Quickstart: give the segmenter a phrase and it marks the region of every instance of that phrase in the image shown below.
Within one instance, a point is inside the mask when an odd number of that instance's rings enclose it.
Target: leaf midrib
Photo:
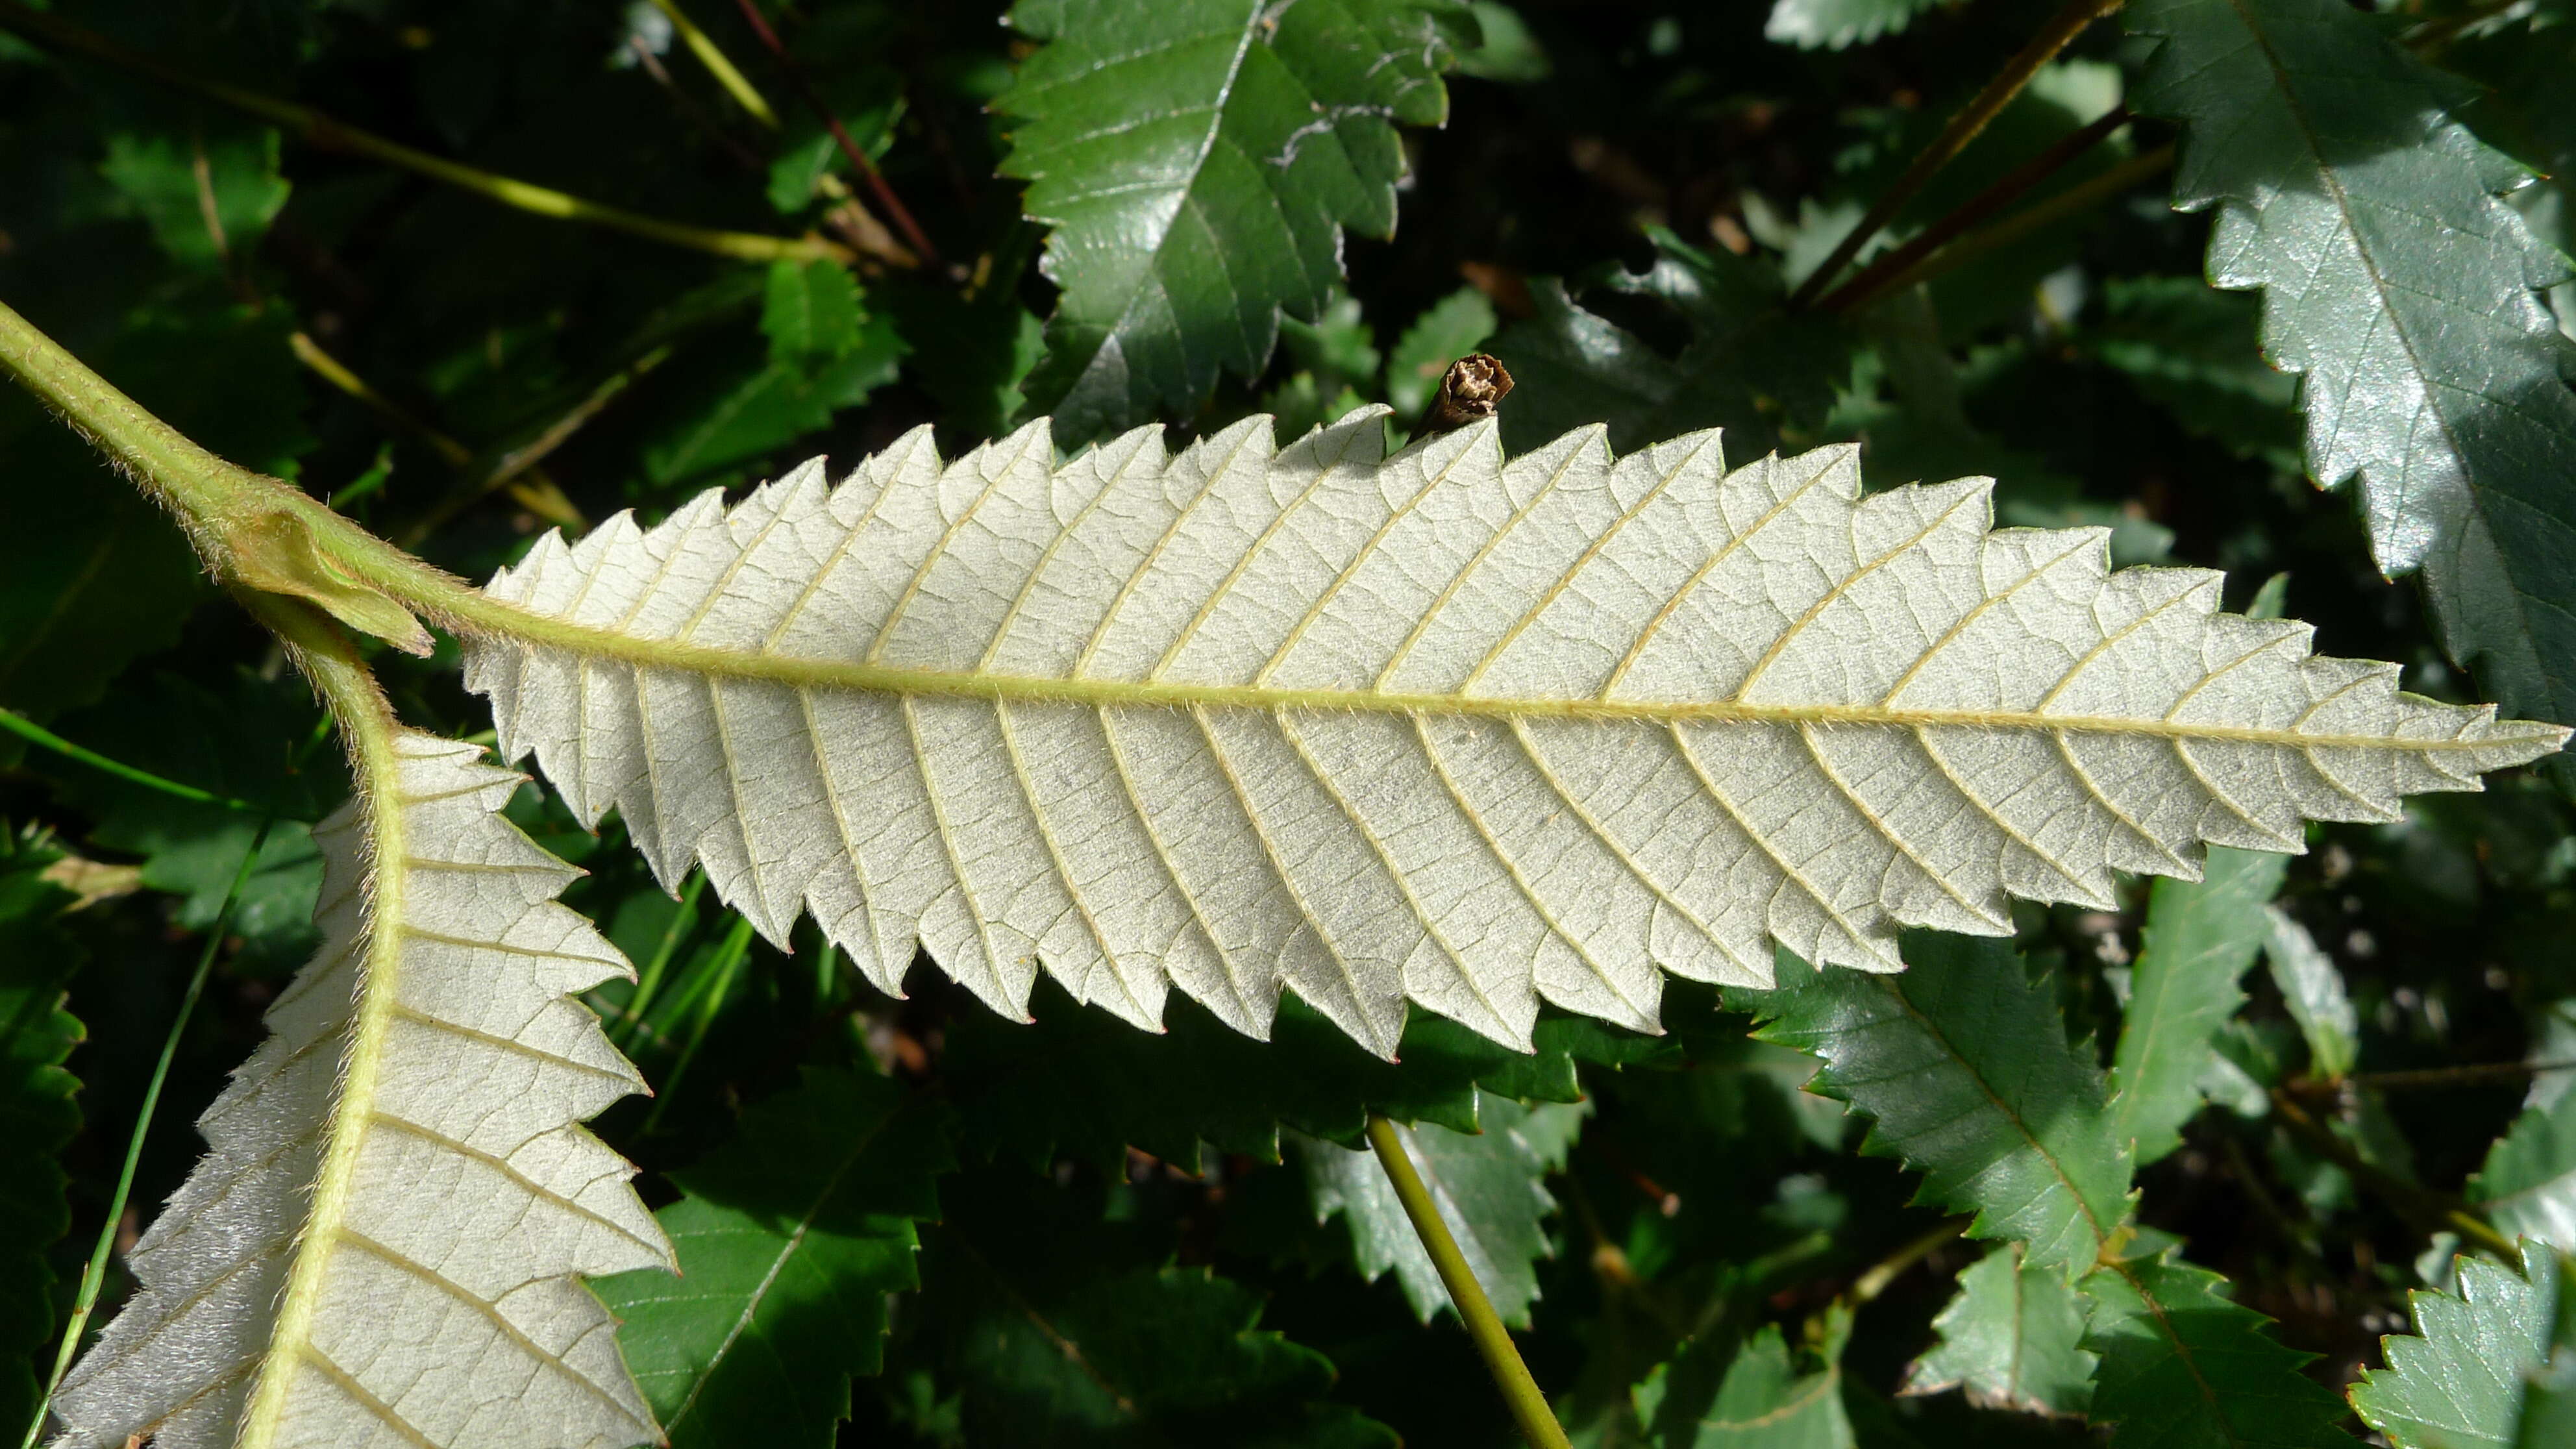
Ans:
[[[670,640],[640,638],[564,621],[486,597],[449,601],[465,631],[640,666],[808,689],[833,689],[899,696],[1137,708],[1344,712],[1502,719],[1548,718],[1612,722],[1809,724],[1920,729],[2034,730],[2055,733],[2127,735],[2311,749],[2392,749],[2433,754],[2494,749],[2522,736],[2500,730],[2480,737],[2434,739],[2324,733],[2190,721],[1994,710],[1918,709],[1879,705],[1775,704],[1735,699],[1673,701],[1471,695],[1460,693],[1031,676],[753,653]]]

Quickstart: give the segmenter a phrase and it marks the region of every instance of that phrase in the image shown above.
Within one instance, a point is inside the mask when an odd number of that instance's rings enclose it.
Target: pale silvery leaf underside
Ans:
[[[1022,1016],[1037,971],[1147,1027],[1173,984],[1245,1032],[1263,1034],[1285,985],[1381,1054],[1393,1050],[1409,1000],[1522,1046],[1541,1001],[1652,1030],[1662,969],[1699,980],[1768,985],[1773,941],[1815,961],[1894,971],[1900,925],[2005,934],[2007,895],[2110,905],[2114,869],[2194,876],[2206,842],[2296,852],[2304,819],[2394,820],[2403,793],[2477,788],[2477,773],[2549,752],[2566,732],[2399,694],[2396,666],[2311,657],[2306,626],[2216,614],[2220,575],[2183,569],[2108,571],[2104,530],[1992,530],[1986,479],[1861,495],[1851,447],[1726,468],[1713,432],[1612,458],[1597,427],[1506,462],[1488,423],[1382,456],[1382,410],[1369,409],[1280,449],[1258,417],[1169,455],[1149,428],[1057,464],[1043,421],[944,466],[919,429],[828,488],[818,459],[728,510],[709,492],[647,532],[622,515],[571,547],[552,535],[491,585],[519,619],[468,641],[468,685],[491,696],[504,757],[533,753],[585,822],[614,805],[666,884],[700,860],[720,894],[776,941],[806,909],[881,988],[897,990],[916,946],[1001,1011]]]
[[[141,1287],[71,1374],[56,1402],[62,1445],[112,1449],[145,1434],[158,1449],[470,1446],[621,1449],[659,1436],[617,1350],[612,1319],[575,1277],[672,1264],[668,1242],[629,1184],[633,1169],[577,1124],[644,1084],[572,994],[632,970],[611,944],[554,897],[578,872],[538,848],[497,813],[521,777],[483,764],[476,746],[398,730],[382,739],[374,809],[353,802],[313,832],[325,855],[321,949],[266,1013],[273,1032],[198,1122],[211,1150],[126,1258]]]

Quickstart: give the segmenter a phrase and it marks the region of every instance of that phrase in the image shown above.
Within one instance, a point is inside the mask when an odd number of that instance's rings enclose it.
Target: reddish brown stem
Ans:
[[[1961,233],[1998,212],[2116,131],[2132,118],[2125,105],[2119,106],[2089,125],[2065,137],[1975,195],[1902,246],[1887,253],[1815,303],[1820,310],[1840,311],[1853,299],[1869,295],[1889,278],[1899,274]]]
[[[822,98],[753,0],[736,0],[745,19],[776,62],[784,78],[821,121],[851,164],[855,167],[904,240],[932,268],[945,268],[940,253],[862,148],[858,146],[829,104]]]
[[[1806,305],[1835,278],[1845,264],[1909,202],[1939,169],[1965,148],[2049,60],[2101,15],[2117,7],[2121,0],[2070,0],[1917,157],[1834,249],[1824,262],[1804,279],[1789,301],[1793,308]]]

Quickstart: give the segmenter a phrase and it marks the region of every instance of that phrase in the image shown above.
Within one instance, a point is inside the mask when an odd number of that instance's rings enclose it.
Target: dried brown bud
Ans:
[[[1456,360],[1446,372],[1438,396],[1426,415],[1421,431],[1422,436],[1438,435],[1494,415],[1502,399],[1509,394],[1515,383],[1501,361],[1485,353],[1473,353]]]

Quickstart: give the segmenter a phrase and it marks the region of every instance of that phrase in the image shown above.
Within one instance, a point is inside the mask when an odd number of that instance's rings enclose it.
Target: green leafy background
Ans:
[[[1790,306],[1792,290],[2054,7],[2036,0],[1777,0],[1765,8],[1617,0],[1026,0],[1020,5],[758,0],[794,81],[732,3],[683,4],[766,99],[766,124],[719,86],[655,8],[554,0],[54,0],[44,13],[204,77],[284,98],[431,155],[674,223],[830,243],[850,260],[740,260],[518,211],[35,38],[21,8],[0,3],[0,297],[209,449],[307,488],[443,567],[478,578],[561,526],[745,486],[819,452],[843,467],[924,422],[954,452],[1050,410],[1065,442],[1154,423],[1179,441],[1266,410],[1290,433],[1379,401],[1409,434],[1459,354],[1489,349],[1518,379],[1500,426],[1514,449],[1598,422],[1620,449],[1715,425],[1734,458],[1858,439],[1871,485],[1989,473],[2005,525],[2106,527],[2121,562],[2225,568],[2230,605],[2312,620],[2322,652],[2397,660],[2411,690],[2576,723],[2576,404],[2567,393],[2570,212],[2576,21],[2564,4],[2135,1],[2057,56],[1859,255],[1864,267],[2121,105],[2140,118],[2051,168],[1914,284],[1848,305]],[[1181,1003],[1150,1037],[1042,987],[1029,1025],[999,1021],[924,968],[903,1001],[876,996],[808,928],[779,953],[704,896],[655,889],[613,819],[594,838],[533,784],[511,810],[544,845],[593,872],[569,893],[644,970],[594,1000],[657,1090],[595,1124],[629,1158],[689,1271],[596,1283],[675,1445],[1506,1445],[1513,1429],[1362,1143],[1372,1113],[1398,1120],[1575,1443],[1751,1449],[2045,1444],[2554,1445],[2576,1430],[2576,1315],[2556,1253],[2576,1243],[2576,822],[2557,777],[2523,772],[2380,826],[2317,827],[2294,859],[2214,851],[2204,881],[2130,882],[2114,911],[2018,906],[2010,942],[1909,937],[1902,977],[1782,967],[1774,992],[1671,989],[1661,1037],[1549,1016],[1526,1057],[1419,1014],[1389,1065],[1291,999],[1263,1045]],[[22,1432],[90,1243],[146,1220],[197,1151],[187,1125],[261,1036],[259,1013],[312,942],[313,823],[348,790],[318,711],[263,635],[200,578],[182,535],[31,402],[0,392],[0,707],[224,803],[181,800],[0,732],[0,1437]],[[229,881],[270,822],[142,1158],[130,1220],[102,1221],[145,1080]],[[376,661],[405,720],[468,737],[488,728],[441,653]],[[924,255],[812,105],[809,91],[934,245]]]

